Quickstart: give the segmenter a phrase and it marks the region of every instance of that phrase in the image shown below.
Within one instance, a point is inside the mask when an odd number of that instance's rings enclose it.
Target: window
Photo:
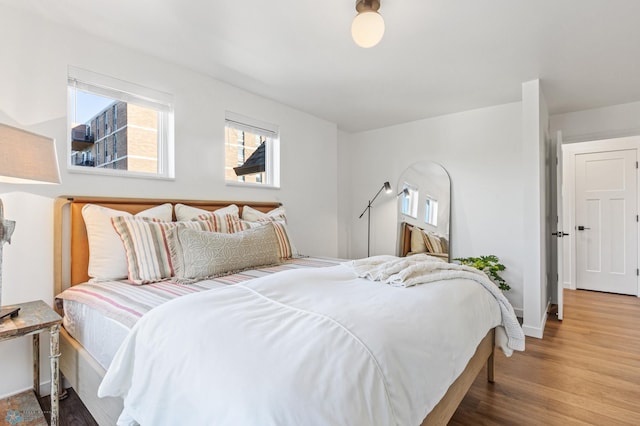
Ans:
[[[437,227],[438,207],[438,201],[430,196],[426,196],[425,207],[425,223],[432,225]]]
[[[227,111],[225,123],[225,181],[230,182],[236,182],[279,188],[279,136],[277,126],[241,116]]]
[[[88,71],[70,67],[68,77],[69,131],[69,169],[73,171],[110,174],[114,173],[134,176],[174,178],[173,153],[173,101],[170,95],[120,80]],[[85,158],[92,158],[92,161],[77,161]]]
[[[417,218],[418,212],[418,201],[419,193],[417,187],[405,182],[403,185],[403,189],[401,201],[401,213],[405,215],[413,218]]]

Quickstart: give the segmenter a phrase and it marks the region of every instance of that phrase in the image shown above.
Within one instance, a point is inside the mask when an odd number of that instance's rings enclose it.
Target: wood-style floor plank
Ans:
[[[98,426],[96,422],[73,389],[67,389],[68,395],[66,398],[60,401],[59,412],[59,426]],[[50,425],[50,399],[48,395],[40,398],[40,405],[45,415],[46,420]]]
[[[565,290],[564,321],[557,321],[554,315],[550,315],[545,328],[544,339],[527,338],[525,353],[515,353],[510,359],[497,352],[495,384],[488,383],[481,372],[451,420],[449,426],[477,425],[640,425],[640,298],[586,291]]]

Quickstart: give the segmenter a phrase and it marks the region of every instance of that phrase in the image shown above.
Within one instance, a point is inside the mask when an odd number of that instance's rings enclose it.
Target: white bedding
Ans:
[[[501,322],[500,308],[492,295],[479,284],[470,280],[454,279],[406,288],[398,288],[356,277],[347,267],[340,265],[331,268],[294,270],[263,277],[245,283],[181,297],[151,310],[136,324],[116,355],[99,389],[99,396],[122,396],[125,408],[118,424],[168,425],[185,424],[248,425],[419,425],[461,372],[486,333]]]

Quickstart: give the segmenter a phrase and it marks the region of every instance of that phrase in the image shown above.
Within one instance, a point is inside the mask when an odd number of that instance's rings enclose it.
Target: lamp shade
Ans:
[[[351,30],[353,41],[359,46],[365,48],[369,48],[378,44],[384,35],[385,28],[384,19],[377,11],[371,10],[366,10],[357,14],[353,20]]]
[[[13,183],[48,183],[55,184],[60,183],[60,179],[55,142],[52,138],[39,135],[6,125],[0,123],[0,182]]]

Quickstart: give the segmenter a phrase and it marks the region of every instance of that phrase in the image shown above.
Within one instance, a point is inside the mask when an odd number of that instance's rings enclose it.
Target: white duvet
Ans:
[[[489,329],[501,324],[501,312],[495,298],[481,285],[471,280],[452,279],[406,288],[392,286],[359,278],[345,265],[327,268],[294,270],[263,277],[245,283],[184,296],[153,309],[136,324],[118,351],[99,389],[99,396],[119,396],[124,398],[124,410],[118,423],[124,425],[373,425],[418,425],[441,398],[462,370]]]

